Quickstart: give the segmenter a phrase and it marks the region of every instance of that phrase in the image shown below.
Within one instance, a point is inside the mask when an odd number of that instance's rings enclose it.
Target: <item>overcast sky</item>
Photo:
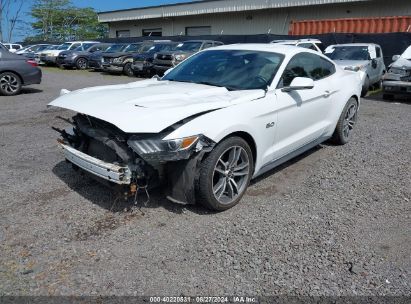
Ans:
[[[93,7],[97,11],[103,11],[124,9],[131,8],[158,5],[174,3],[190,2],[194,0],[113,0],[71,0],[74,5],[80,7]],[[24,13],[19,18],[27,22],[31,21],[28,15],[30,10],[32,1],[30,0],[24,0]],[[15,42],[23,40],[25,36],[31,33],[25,33],[17,32],[19,33],[14,33],[12,41]],[[4,28],[8,25],[3,24]]]

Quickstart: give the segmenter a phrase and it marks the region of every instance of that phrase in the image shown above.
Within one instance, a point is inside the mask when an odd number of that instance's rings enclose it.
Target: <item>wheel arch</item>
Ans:
[[[255,141],[253,137],[248,133],[244,131],[237,131],[232,133],[231,133],[224,137],[220,142],[221,142],[226,139],[232,137],[239,137],[246,141],[248,145],[249,145],[252,152],[253,162],[255,166],[257,159],[257,146]]]
[[[7,73],[7,72],[12,73],[19,77],[19,78],[21,82],[23,86],[24,84],[24,80],[22,76],[20,75],[21,74],[13,70],[2,70],[1,72],[0,70],[0,74]]]

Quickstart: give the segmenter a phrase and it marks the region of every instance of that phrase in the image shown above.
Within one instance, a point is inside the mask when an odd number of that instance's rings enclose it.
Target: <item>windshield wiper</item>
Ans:
[[[205,81],[201,81],[203,82],[196,82],[199,84],[207,85],[211,86],[222,87],[226,88],[229,91],[234,91],[239,90],[238,88],[230,87],[231,86],[222,85],[218,84]]]

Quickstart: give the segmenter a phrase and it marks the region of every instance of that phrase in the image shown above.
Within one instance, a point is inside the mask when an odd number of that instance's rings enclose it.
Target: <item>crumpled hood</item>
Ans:
[[[408,60],[402,57],[401,56],[398,60],[393,63],[392,64],[390,67],[399,68],[407,69],[411,69],[411,60]]]
[[[237,104],[264,97],[264,90],[230,91],[224,88],[198,84],[163,81],[155,79],[150,79],[121,85],[103,86],[77,90],[61,96],[48,105],[71,110],[107,121],[127,133],[158,133],[175,123],[194,115],[209,111],[227,107]]]
[[[335,60],[334,62],[343,68],[351,66],[366,65],[370,64],[369,63],[369,61],[365,60]]]

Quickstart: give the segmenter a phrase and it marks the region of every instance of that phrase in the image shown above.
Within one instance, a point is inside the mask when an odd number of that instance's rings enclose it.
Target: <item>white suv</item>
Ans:
[[[275,40],[271,42],[272,44],[285,45],[292,45],[309,49],[322,53],[323,53],[324,49],[323,45],[321,41],[317,39],[301,39],[299,40]]]
[[[47,64],[55,64],[58,56],[61,52],[66,51],[70,51],[82,46],[83,44],[96,43],[96,44],[100,42],[95,41],[74,41],[72,42],[66,42],[60,45],[57,49],[53,50],[49,50],[44,52],[40,55],[40,61]]]
[[[5,43],[2,45],[7,48],[6,49],[10,50],[8,51],[14,53],[22,48],[22,45],[19,44]]]

